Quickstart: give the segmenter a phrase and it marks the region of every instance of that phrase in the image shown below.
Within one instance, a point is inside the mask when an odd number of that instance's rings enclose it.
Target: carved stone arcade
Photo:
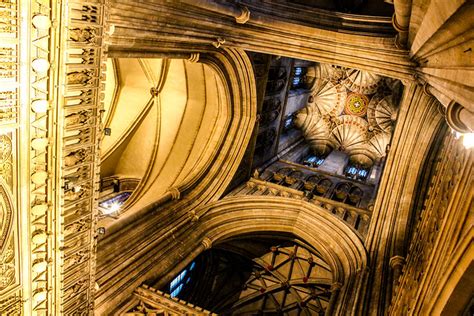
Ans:
[[[98,154],[100,134],[101,84],[104,79],[104,58],[103,51],[105,8],[103,1],[74,1],[62,2],[9,0],[0,3],[0,172],[0,313],[34,315],[59,314],[89,314],[93,311],[95,255],[95,230],[98,177]]]

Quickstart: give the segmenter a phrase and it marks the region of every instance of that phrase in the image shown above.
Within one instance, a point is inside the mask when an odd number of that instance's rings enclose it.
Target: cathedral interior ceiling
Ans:
[[[398,104],[401,93],[401,85],[400,81],[361,70],[347,69],[320,63],[307,73],[315,78],[307,106],[296,114],[295,125],[302,130],[305,138],[314,152],[325,157],[334,149],[346,152],[349,156],[351,161],[359,166],[370,167],[377,161],[384,157],[391,138],[391,132],[396,121]]]
[[[159,196],[164,194],[169,187],[175,186],[199,171],[214,151],[213,145],[218,140],[226,125],[225,113],[226,99],[222,82],[211,68],[202,64],[179,60],[126,58],[114,60],[120,84],[116,98],[107,94],[105,101],[116,102],[109,105],[109,126],[112,135],[104,136],[102,151],[103,159],[101,171],[102,177],[139,179],[139,183],[127,203],[122,208],[122,212],[132,207],[139,208],[151,203]],[[156,95],[150,95],[150,89],[160,89]],[[113,75],[110,79],[112,86],[117,80]],[[105,92],[114,93],[111,88]]]
[[[315,311],[339,314],[461,314],[472,299],[472,149],[466,149],[474,126],[472,36],[474,9],[471,1],[417,0],[371,0],[179,1],[75,0],[53,1],[2,0],[0,4],[0,315],[112,314],[139,296],[148,308],[154,298],[163,302],[154,310],[172,302],[179,312],[180,301],[143,285],[148,279],[158,279],[157,287],[165,286],[200,253],[243,235],[266,233],[296,237],[308,243],[308,251],[301,255],[283,246],[254,258],[260,268],[247,283],[249,292],[239,298],[246,302],[278,292],[278,300],[291,290],[280,274],[268,275],[271,286],[258,289],[255,279],[273,268],[278,253],[287,257],[281,261],[304,265],[294,284],[300,287],[314,254],[329,271],[320,290],[327,304],[320,301]],[[358,165],[369,166],[386,161],[374,209],[359,209],[316,199],[291,187],[299,184],[285,173],[273,172],[284,182],[267,185],[257,172],[247,189],[260,192],[254,196],[225,194],[250,142],[258,143],[258,134],[251,135],[258,118],[263,126],[283,118],[276,108],[257,118],[257,84],[249,55],[253,53],[308,60],[319,65],[313,69],[314,84],[296,121],[314,152],[343,151]],[[125,204],[112,215],[102,200],[114,197]],[[301,310],[305,299],[300,288],[292,294]],[[269,128],[261,140],[278,139],[279,131]],[[444,132],[443,116],[456,135]],[[400,79],[404,86],[400,103],[399,82],[382,76]],[[354,224],[364,217],[363,234]],[[286,265],[281,274],[292,272]],[[189,303],[185,310],[196,310]]]

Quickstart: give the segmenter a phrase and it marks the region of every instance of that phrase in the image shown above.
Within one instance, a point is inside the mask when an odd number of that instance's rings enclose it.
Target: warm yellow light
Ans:
[[[41,204],[33,206],[31,210],[33,215],[37,216],[41,216],[45,214],[46,213],[48,209],[48,205],[46,204]]]
[[[48,144],[48,139],[46,138],[36,138],[32,140],[31,145],[33,149],[38,150],[44,150]]]
[[[467,134],[463,134],[463,144],[466,149],[470,149],[470,148],[474,147],[474,133],[465,133]]]
[[[32,267],[33,271],[37,273],[39,273],[45,271],[47,267],[47,262],[45,261],[39,261],[41,262],[36,262]]]
[[[51,22],[49,18],[47,16],[43,15],[35,15],[32,19],[32,23],[36,29],[45,30],[49,29],[51,26]]]
[[[44,73],[48,70],[50,66],[49,62],[45,59],[41,58],[38,58],[32,61],[32,67],[35,72],[40,73]]]
[[[32,102],[32,110],[36,113],[46,113],[48,109],[48,105],[49,105],[47,100],[36,100]]]
[[[48,177],[48,176],[47,172],[43,171],[37,171],[31,175],[31,179],[34,184],[39,185],[44,184],[46,181]]]
[[[44,301],[47,297],[47,293],[44,291],[40,291],[38,292],[33,295],[34,299],[36,302],[37,303]]]

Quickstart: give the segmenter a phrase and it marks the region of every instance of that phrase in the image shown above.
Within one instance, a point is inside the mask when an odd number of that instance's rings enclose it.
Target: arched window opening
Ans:
[[[177,297],[182,291],[185,286],[190,282],[191,278],[191,273],[193,270],[195,266],[195,262],[193,261],[190,265],[178,274],[171,282],[169,286],[170,295],[172,298]]]
[[[344,173],[347,178],[363,181],[365,181],[366,180],[369,174],[370,168],[365,168],[361,166],[352,164],[350,164],[345,168]]]
[[[108,214],[115,213],[119,211],[121,207],[130,196],[132,192],[122,192],[118,194],[99,203],[99,209],[102,213],[103,214]]]
[[[332,186],[332,181],[327,178],[324,178],[318,182],[313,191],[313,194],[320,196],[325,196],[328,194],[329,190]]]
[[[357,206],[361,200],[363,193],[361,189],[357,187],[353,186],[349,192],[349,194],[346,203],[353,206]]]
[[[286,187],[291,187],[295,188],[299,185],[296,185],[296,184],[301,182],[301,178],[302,178],[303,174],[302,172],[298,170],[295,170],[293,171],[285,177],[284,181],[280,184]]]
[[[284,119],[284,126],[283,131],[286,133],[291,130],[295,128],[294,119],[295,117],[294,112],[293,114],[287,115]]]
[[[324,162],[325,158],[314,154],[310,154],[304,158],[303,159],[302,164],[309,167],[315,168],[319,167]]]
[[[293,70],[293,75],[291,81],[291,90],[301,89],[302,88],[306,88],[306,78],[307,68],[305,67],[294,67]]]
[[[338,184],[335,189],[333,193],[331,198],[336,201],[344,203],[350,205],[354,206],[358,206],[363,196],[363,191],[359,187],[347,182],[343,182]]]
[[[332,199],[336,201],[343,202],[347,199],[351,185],[348,183],[339,183],[336,187],[332,196]]]

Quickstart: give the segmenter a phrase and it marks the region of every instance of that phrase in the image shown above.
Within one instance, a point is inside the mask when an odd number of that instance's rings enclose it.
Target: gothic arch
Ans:
[[[217,200],[224,192],[236,172],[250,139],[256,118],[256,86],[251,63],[246,53],[240,49],[224,49],[199,55],[199,62],[207,65],[213,69],[223,82],[227,102],[221,105],[219,114],[225,118],[223,130],[213,144],[212,152],[200,162],[199,168],[195,168],[175,186],[171,187],[162,195],[155,195],[152,202],[145,203],[123,214],[117,219],[106,218],[107,222],[101,222],[101,226],[105,226],[106,232],[99,240],[97,260],[97,281],[100,286],[96,296],[96,307],[99,314],[105,311],[126,299],[146,278],[151,262],[145,259],[149,256],[159,258],[163,249],[172,245],[168,242],[160,242],[160,238],[151,243],[147,242],[150,235],[167,236],[169,231],[166,226],[167,221],[172,220],[180,221],[188,210],[200,205]],[[120,249],[116,248],[117,243],[123,245]],[[142,243],[147,243],[148,247],[141,247]],[[166,207],[161,207],[166,203]]]
[[[200,54],[190,54],[194,61],[204,64],[219,78],[221,87],[223,91],[218,104],[217,115],[215,126],[211,128],[211,135],[206,138],[211,140],[205,146],[201,146],[201,153],[198,159],[191,157],[190,153],[199,151],[195,142],[184,163],[180,170],[171,170],[165,167],[153,168],[153,161],[149,164],[146,174],[127,204],[125,213],[121,215],[120,221],[112,220],[107,220],[104,224],[109,232],[129,221],[129,216],[141,210],[149,210],[157,207],[163,203],[173,199],[185,199],[194,201],[216,199],[223,193],[227,185],[236,171],[250,139],[256,116],[256,98],[254,77],[250,60],[244,51],[239,49],[222,49],[215,52]],[[171,157],[185,154],[179,145],[175,145],[166,156]],[[171,183],[169,188],[164,187],[163,183],[167,181]],[[207,188],[212,188],[212,192],[207,192]],[[169,178],[176,180],[170,182]],[[206,123],[202,120],[201,125]]]
[[[354,305],[358,295],[358,285],[367,264],[367,254],[364,244],[356,232],[339,220],[318,206],[299,200],[280,197],[251,196],[247,197],[240,196],[227,198],[196,211],[198,221],[191,237],[196,240],[202,240],[205,247],[223,242],[230,238],[245,234],[265,232],[290,233],[303,240],[320,252],[334,273],[333,286],[341,286],[337,305],[340,312],[347,312],[349,307]]]

